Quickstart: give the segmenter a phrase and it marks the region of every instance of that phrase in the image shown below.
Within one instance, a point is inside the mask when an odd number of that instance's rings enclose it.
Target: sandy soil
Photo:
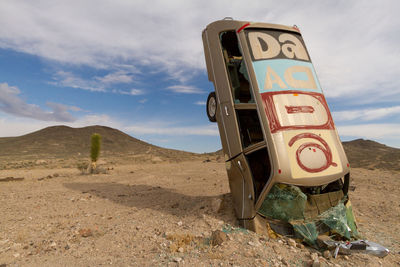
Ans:
[[[320,266],[400,266],[400,172],[353,169],[351,198],[360,231],[366,239],[380,243],[390,249],[390,254],[382,259],[366,254],[339,255],[337,259],[324,258],[321,253],[285,238],[272,239],[239,228],[233,214],[224,164],[220,162],[198,160],[189,162],[125,165],[113,165],[107,174],[81,175],[77,169],[68,168],[52,169],[24,169],[0,171],[0,177],[25,178],[21,181],[0,182],[0,266],[100,266],[104,265],[133,266],[311,266],[313,257],[318,259]]]

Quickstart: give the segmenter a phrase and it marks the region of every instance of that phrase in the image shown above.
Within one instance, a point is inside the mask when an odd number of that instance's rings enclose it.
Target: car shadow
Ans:
[[[63,183],[65,187],[72,190],[109,200],[118,204],[139,209],[152,209],[161,212],[171,214],[178,217],[184,217],[190,215],[198,216],[201,214],[206,214],[214,217],[232,225],[237,224],[234,213],[231,195],[230,193],[212,196],[192,196],[183,194],[178,192],[173,189],[165,188],[159,186],[141,185],[131,185],[115,183]]]

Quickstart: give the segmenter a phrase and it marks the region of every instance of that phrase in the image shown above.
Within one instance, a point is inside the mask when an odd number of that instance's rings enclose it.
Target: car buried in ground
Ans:
[[[213,83],[215,91],[210,93],[207,100],[207,114],[210,122],[217,122],[221,140],[235,212],[241,226],[257,232],[274,232],[299,237],[314,244],[317,235],[322,231],[331,230],[348,239],[357,235],[357,231],[348,196],[350,173],[350,167],[336,129],[329,109],[301,34],[298,28],[274,24],[239,21],[228,18],[210,23],[202,32],[204,50],[209,80]],[[334,226],[319,222],[333,213],[338,216],[344,216],[344,225]],[[312,236],[301,233],[304,228],[308,231],[313,231]],[[312,230],[306,225],[313,221]],[[346,229],[335,229],[331,227],[341,227]]]

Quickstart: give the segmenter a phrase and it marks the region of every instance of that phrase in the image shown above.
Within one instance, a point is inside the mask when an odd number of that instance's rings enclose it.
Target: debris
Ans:
[[[382,258],[388,255],[389,251],[388,249],[377,243],[366,240],[357,240],[352,242],[348,241],[347,242],[341,241],[323,241],[327,244],[326,245],[331,247],[334,246],[335,248],[334,255],[335,259],[340,252],[340,254],[363,253],[369,254]]]
[[[179,226],[182,226],[183,225],[182,221],[181,221],[177,222],[178,227]]]

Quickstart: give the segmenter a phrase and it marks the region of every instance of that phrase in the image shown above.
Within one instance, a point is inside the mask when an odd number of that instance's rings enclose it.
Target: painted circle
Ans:
[[[299,156],[299,160],[306,168],[311,169],[319,169],[327,165],[327,159],[323,149],[318,148],[320,147],[313,145],[309,145],[311,146],[306,147],[300,151]]]
[[[326,169],[331,166],[337,166],[337,164],[332,161],[332,153],[329,146],[327,142],[317,135],[312,133],[303,133],[295,136],[290,140],[288,145],[291,147],[296,142],[302,139],[308,138],[309,139],[314,139],[321,143],[323,146],[317,143],[308,142],[302,144],[297,148],[296,155],[297,162],[300,167],[305,171],[313,173],[320,172]]]

